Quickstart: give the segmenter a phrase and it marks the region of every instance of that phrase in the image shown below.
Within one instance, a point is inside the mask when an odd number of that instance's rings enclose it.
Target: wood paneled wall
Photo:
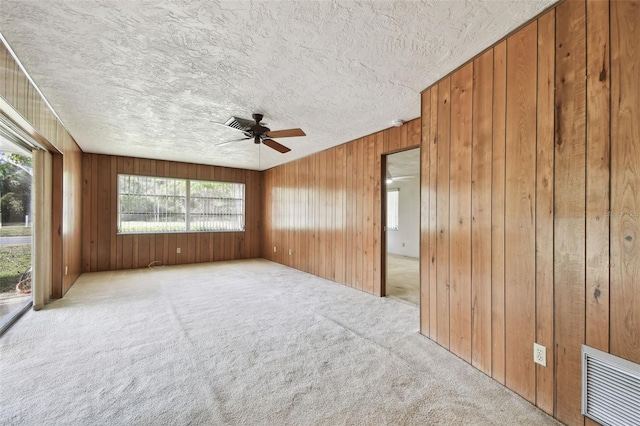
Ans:
[[[566,0],[422,92],[422,158],[421,332],[566,424],[583,424],[581,413],[581,345],[585,343],[637,363],[640,359],[640,232],[640,44],[640,2],[631,1]],[[531,356],[534,341],[547,347],[547,368],[535,364]]]
[[[399,127],[390,128],[316,154],[266,171],[264,177],[264,220],[262,257],[296,268],[375,295],[382,295],[382,220],[381,216],[382,154],[420,147],[420,119],[415,119]]]
[[[421,135],[421,332],[563,422],[572,425],[586,422],[580,413],[581,383],[580,354],[583,343],[640,364],[640,89],[640,1],[565,0],[422,92]],[[402,144],[394,128],[265,172],[265,224],[263,256],[268,258],[374,294],[381,294],[380,235],[381,155]],[[547,347],[547,367],[534,364],[532,351],[534,341]]]
[[[82,257],[82,271],[87,272],[127,269],[146,267],[152,262],[157,261],[164,265],[170,265],[253,258],[261,256],[262,173],[248,170],[166,161],[92,154],[83,154],[82,163],[83,184],[82,188],[83,198],[82,220],[83,224]],[[236,182],[245,184],[245,232],[238,232],[131,234],[117,235],[117,173]],[[181,248],[181,253],[177,253],[177,248]]]
[[[71,136],[57,119],[22,71],[4,45],[0,42],[0,94],[9,106],[3,112],[13,117],[18,114],[14,120],[19,122],[23,128],[46,146],[54,155],[54,170],[53,175],[54,201],[52,222],[54,227],[54,236],[53,241],[57,248],[54,252],[52,298],[62,297],[81,273],[81,160],[81,150]]]

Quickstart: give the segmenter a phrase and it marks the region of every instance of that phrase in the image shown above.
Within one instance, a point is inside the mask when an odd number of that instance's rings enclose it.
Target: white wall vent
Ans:
[[[582,414],[604,425],[640,425],[640,365],[631,362],[588,346],[582,345]]]

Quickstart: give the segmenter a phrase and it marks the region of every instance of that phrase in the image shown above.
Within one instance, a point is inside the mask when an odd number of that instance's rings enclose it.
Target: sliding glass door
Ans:
[[[32,222],[33,218],[32,209],[33,199],[33,172],[31,152],[29,148],[4,132],[0,132],[0,335],[22,314],[32,305],[32,277],[33,229]]]

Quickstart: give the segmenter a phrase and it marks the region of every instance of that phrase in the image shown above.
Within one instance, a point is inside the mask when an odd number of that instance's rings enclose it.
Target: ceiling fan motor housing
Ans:
[[[271,130],[267,127],[260,125],[260,122],[263,118],[263,114],[254,113],[252,116],[256,123],[246,127],[246,130],[251,133],[254,137],[254,143],[259,144],[263,138],[266,133]]]

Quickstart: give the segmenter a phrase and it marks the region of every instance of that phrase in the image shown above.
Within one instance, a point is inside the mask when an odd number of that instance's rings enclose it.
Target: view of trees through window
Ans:
[[[30,299],[31,283],[32,243],[32,214],[31,209],[32,187],[32,161],[31,157],[12,152],[0,152],[0,324],[7,318],[15,313],[15,309]]]
[[[118,175],[119,204],[118,229],[120,233],[193,232],[244,231],[244,184],[236,183],[124,175]]]
[[[31,199],[31,158],[19,154],[13,153],[6,154],[2,152],[0,160],[0,224],[25,223],[25,217],[29,214]]]

